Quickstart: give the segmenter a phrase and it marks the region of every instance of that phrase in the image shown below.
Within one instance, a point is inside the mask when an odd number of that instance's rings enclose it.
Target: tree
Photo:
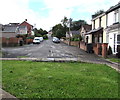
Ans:
[[[36,28],[34,29],[35,37],[40,37],[47,34],[49,33],[45,30],[44,31],[41,27],[39,30]]]
[[[61,20],[61,21],[63,25],[63,27],[65,27],[66,29],[68,22],[68,18],[67,17],[63,17],[65,18]]]
[[[52,29],[53,36],[55,36],[59,38],[64,37],[65,37],[66,33],[64,27],[60,24],[56,24],[58,25],[55,25]]]
[[[76,31],[80,29],[82,25],[84,25],[88,23],[84,20],[79,20],[77,21],[73,21],[71,25],[71,30],[76,30]]]
[[[104,13],[104,10],[100,10],[96,12],[94,12],[96,13],[92,15],[92,18],[94,18],[98,16],[103,13]]]
[[[64,28],[65,33],[67,33],[65,32],[69,30],[68,29],[67,24],[68,26],[68,20],[70,20],[66,17],[63,17],[65,18],[61,20],[62,24]]]

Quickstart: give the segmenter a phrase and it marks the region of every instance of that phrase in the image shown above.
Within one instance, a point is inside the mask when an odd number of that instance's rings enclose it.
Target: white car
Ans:
[[[39,37],[35,37],[33,41],[33,44],[40,44],[40,38]]]
[[[55,37],[54,36],[52,41],[55,43],[60,43],[60,42],[59,38]]]
[[[43,37],[39,37],[40,41],[42,42],[43,41]]]

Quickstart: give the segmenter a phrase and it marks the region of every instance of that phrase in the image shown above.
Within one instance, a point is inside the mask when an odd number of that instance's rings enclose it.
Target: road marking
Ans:
[[[29,56],[33,54],[31,53],[26,54]]]

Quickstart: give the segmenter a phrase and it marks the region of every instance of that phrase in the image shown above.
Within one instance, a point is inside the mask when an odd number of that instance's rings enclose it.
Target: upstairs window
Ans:
[[[95,29],[95,19],[93,22],[93,29]]]
[[[118,21],[118,10],[116,10],[114,14],[114,23],[117,23]]]
[[[117,35],[117,43],[120,44],[120,35]]]
[[[99,27],[101,27],[101,16],[99,19]]]

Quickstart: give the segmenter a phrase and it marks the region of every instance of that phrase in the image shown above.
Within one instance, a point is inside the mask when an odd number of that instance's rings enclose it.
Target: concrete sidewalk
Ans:
[[[117,71],[119,71],[120,73],[120,63],[118,63],[112,62],[103,58],[99,57],[95,55],[94,56],[96,57],[92,58],[94,57],[84,57],[70,58],[0,58],[0,60],[13,60],[26,61],[30,61],[45,62],[85,62],[90,63],[101,64],[105,64],[111,67]]]
[[[0,99],[5,100],[18,100],[16,97],[5,91],[1,89],[0,88],[1,93],[0,94]]]

